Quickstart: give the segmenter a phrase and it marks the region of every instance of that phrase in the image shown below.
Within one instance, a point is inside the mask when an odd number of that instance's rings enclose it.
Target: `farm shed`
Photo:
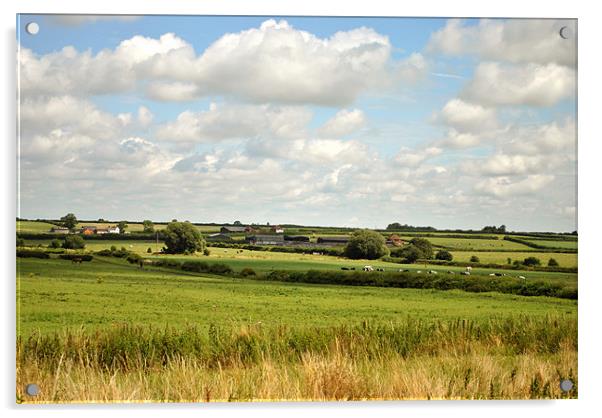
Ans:
[[[246,241],[251,244],[258,245],[284,245],[284,236],[280,234],[276,235],[261,235],[257,235],[246,237]]]
[[[70,232],[69,228],[61,227],[54,227],[50,229],[50,232],[58,234],[69,234]]]
[[[321,244],[334,245],[341,245],[345,244],[349,241],[349,237],[339,237],[333,236],[331,237],[320,237],[317,239],[317,243]]]

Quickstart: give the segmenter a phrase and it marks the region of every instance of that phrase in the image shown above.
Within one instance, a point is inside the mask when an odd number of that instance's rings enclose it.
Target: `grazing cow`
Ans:
[[[489,276],[495,276],[495,273],[490,273]]]
[[[463,275],[468,275],[472,274],[468,271],[465,271],[460,273]]]
[[[449,270],[446,272],[449,274],[455,274],[453,271]]]
[[[371,266],[367,265],[363,267],[363,271],[374,271],[374,268]]]
[[[431,270],[430,270],[426,273],[430,274],[434,274],[434,275],[438,274],[437,271]]]
[[[520,275],[522,276],[518,276],[519,279],[521,279],[525,280],[526,278],[527,277]]]
[[[83,258],[81,257],[74,257],[71,259],[72,263],[77,263],[81,264],[83,262]]]
[[[349,268],[347,267],[341,267],[341,270],[349,270]]]
[[[355,267],[351,267],[350,270],[356,270],[356,268]]]

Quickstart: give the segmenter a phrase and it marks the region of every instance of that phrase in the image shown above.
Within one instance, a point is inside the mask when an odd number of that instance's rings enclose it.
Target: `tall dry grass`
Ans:
[[[237,329],[199,328],[153,330],[149,328],[122,326],[93,333],[79,331],[18,339],[17,347],[17,397],[19,402],[79,402],[150,401],[173,402],[273,400],[442,399],[515,399],[577,397],[577,388],[567,394],[560,391],[560,379],[570,378],[577,384],[577,321],[549,317],[540,319],[518,318],[477,323],[469,321],[427,322],[408,320],[393,324],[366,324],[325,328],[301,328],[249,326]],[[35,399],[23,393],[26,383],[38,383],[42,392]]]

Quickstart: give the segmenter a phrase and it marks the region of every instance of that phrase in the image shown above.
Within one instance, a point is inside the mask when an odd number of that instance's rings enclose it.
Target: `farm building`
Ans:
[[[249,233],[254,232],[253,228],[249,226],[222,226],[220,229],[220,233],[226,234],[231,233],[229,234],[236,233]]]
[[[343,245],[348,243],[349,239],[350,238],[346,237],[342,237],[332,236],[330,237],[320,237],[317,239],[317,243],[321,244],[330,245]]]
[[[388,238],[387,243],[388,245],[392,245],[398,247],[403,246],[405,243],[398,235],[394,234]]]
[[[234,240],[228,235],[223,233],[215,233],[207,236],[207,241],[217,242],[232,241]]]
[[[97,228],[96,230],[96,234],[119,234],[120,232],[120,228],[117,226],[110,226],[106,228]]]
[[[271,231],[276,234],[283,234],[284,232],[284,231],[283,227],[279,226],[273,226],[271,227]]]
[[[310,240],[311,239],[307,236],[299,235],[284,235],[284,240],[286,241],[305,242],[309,242]]]
[[[284,236],[281,234],[265,235],[261,235],[257,234],[257,235],[246,237],[246,241],[254,245],[284,245]]]
[[[96,232],[97,228],[93,226],[83,226],[80,231],[82,234],[87,235],[91,235],[96,234]]]
[[[51,234],[52,233],[61,234],[69,234],[70,232],[69,228],[63,227],[54,227],[50,229]]]

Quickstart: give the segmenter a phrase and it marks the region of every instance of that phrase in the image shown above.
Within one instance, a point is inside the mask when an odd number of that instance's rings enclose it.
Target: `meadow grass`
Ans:
[[[379,324],[365,323],[326,328],[249,325],[236,328],[209,327],[206,331],[193,327],[182,329],[119,326],[96,332],[70,331],[19,339],[17,345],[18,402],[121,401],[153,400],[158,401],[267,400],[434,399],[515,399],[577,397],[577,389],[566,395],[557,387],[560,379],[569,378],[577,383],[577,320],[559,316],[551,316],[535,319],[524,317],[478,322],[464,320],[432,321],[409,320]],[[39,396],[32,400],[22,392],[26,382],[37,382],[42,389]]]
[[[537,252],[529,251],[531,252],[465,252],[451,251],[454,261],[467,262],[470,260],[471,256],[476,255],[479,259],[481,263],[487,263],[506,264],[508,259],[521,261],[528,257],[535,257],[540,259],[543,266],[545,266],[550,258],[554,258],[558,262],[561,267],[578,267],[578,253],[559,253]]]

